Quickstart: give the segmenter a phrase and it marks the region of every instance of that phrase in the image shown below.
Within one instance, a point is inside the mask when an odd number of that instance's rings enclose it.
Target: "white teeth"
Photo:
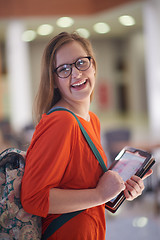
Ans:
[[[85,83],[86,81],[87,80],[83,80],[83,81],[76,83],[72,85],[74,87],[79,86]]]

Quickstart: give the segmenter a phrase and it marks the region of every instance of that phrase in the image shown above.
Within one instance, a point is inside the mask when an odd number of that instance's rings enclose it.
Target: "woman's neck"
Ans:
[[[70,102],[66,101],[63,99],[62,99],[54,106],[59,106],[64,107],[75,113],[75,114],[84,119],[87,121],[91,120],[90,119],[89,113],[90,103],[90,99],[89,101],[87,100],[83,102],[78,101],[76,102]]]

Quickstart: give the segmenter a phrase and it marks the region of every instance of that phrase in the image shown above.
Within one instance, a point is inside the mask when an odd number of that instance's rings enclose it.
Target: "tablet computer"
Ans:
[[[148,170],[152,167],[155,162],[155,160],[150,153],[146,152],[145,151],[130,147],[125,147],[117,156],[114,161],[109,168],[109,170],[112,170],[118,172],[124,181],[127,181],[131,176],[136,175],[142,178]],[[119,194],[119,195],[110,201],[105,204],[106,209],[107,209],[113,213],[115,213],[122,203],[124,202],[125,198],[123,191]]]

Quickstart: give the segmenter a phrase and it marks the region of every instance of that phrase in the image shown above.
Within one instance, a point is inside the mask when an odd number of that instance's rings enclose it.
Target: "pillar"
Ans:
[[[21,129],[32,121],[31,92],[31,82],[30,67],[29,58],[28,43],[22,41],[21,38],[22,34],[25,29],[25,27],[22,21],[17,20],[13,21],[12,19],[8,26],[6,37],[6,46],[7,62],[7,66],[9,86],[10,109],[10,113],[11,127],[16,131],[22,130]]]
[[[144,25],[145,50],[146,78],[148,105],[149,120],[150,128],[150,136],[154,139],[160,141],[160,26],[160,14],[159,16],[160,10],[160,1],[158,0],[145,0],[144,3],[143,13]],[[152,139],[148,139],[149,142]]]

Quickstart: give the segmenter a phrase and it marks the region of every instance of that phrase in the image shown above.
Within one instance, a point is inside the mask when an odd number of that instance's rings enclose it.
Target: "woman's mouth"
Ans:
[[[74,88],[79,88],[85,85],[87,81],[87,79],[83,80],[82,80],[75,83],[70,86]]]

